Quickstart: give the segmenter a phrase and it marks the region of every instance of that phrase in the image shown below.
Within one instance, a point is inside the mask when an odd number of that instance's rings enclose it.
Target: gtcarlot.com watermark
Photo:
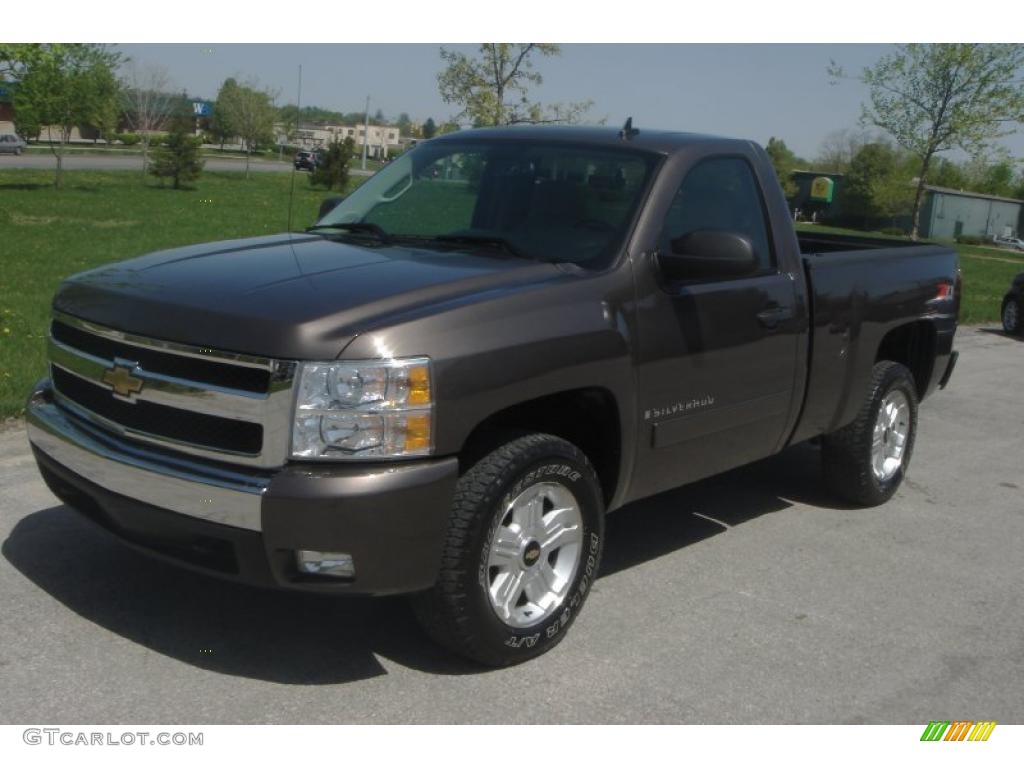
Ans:
[[[22,736],[24,742],[29,745],[106,746],[202,746],[204,733],[126,731],[118,733],[106,732],[63,730],[59,728],[27,728]]]

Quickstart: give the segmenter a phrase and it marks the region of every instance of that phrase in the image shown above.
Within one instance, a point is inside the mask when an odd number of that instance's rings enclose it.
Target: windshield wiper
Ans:
[[[480,245],[497,247],[516,257],[529,258],[518,248],[505,238],[493,235],[450,234],[446,235],[440,235],[430,238],[435,242],[459,244]]]
[[[376,224],[365,222],[349,222],[345,223],[325,224],[314,225],[305,229],[306,232],[311,232],[329,229],[338,229],[353,233],[373,235],[383,242],[389,242],[392,238],[386,231]]]

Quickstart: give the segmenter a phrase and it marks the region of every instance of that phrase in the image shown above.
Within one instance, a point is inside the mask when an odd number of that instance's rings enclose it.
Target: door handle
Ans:
[[[764,327],[770,329],[775,329],[779,323],[792,318],[794,313],[792,307],[785,307],[776,305],[768,308],[758,313],[757,316],[758,322]]]

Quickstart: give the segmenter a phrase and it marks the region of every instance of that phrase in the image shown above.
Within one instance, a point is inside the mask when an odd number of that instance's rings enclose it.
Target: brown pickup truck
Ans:
[[[44,479],[61,499],[136,547],[210,574],[280,588],[346,594],[410,593],[428,634],[461,654],[493,666],[515,663],[547,651],[567,633],[600,570],[605,514],[635,500],[766,457],[799,442],[821,437],[823,472],[837,494],[860,505],[882,504],[899,488],[913,451],[919,404],[951,376],[960,288],[956,253],[946,247],[796,233],[766,153],[753,142],[682,133],[591,128],[522,127],[458,132],[422,144],[391,163],[342,201],[328,201],[320,221],[305,232],[184,247],[102,267],[67,279],[55,296],[49,342],[50,372],[28,398],[29,437]]]

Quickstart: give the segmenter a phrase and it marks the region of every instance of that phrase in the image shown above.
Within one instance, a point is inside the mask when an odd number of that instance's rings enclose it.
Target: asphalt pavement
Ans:
[[[1024,723],[1024,397],[1024,343],[988,329],[967,328],[958,337],[961,360],[949,388],[924,403],[910,476],[889,504],[869,510],[843,508],[821,487],[816,449],[804,445],[740,470],[632,505],[610,516],[604,569],[584,610],[564,642],[546,656],[513,669],[486,671],[452,657],[426,641],[402,598],[349,600],[257,590],[186,572],[135,553],[58,502],[40,481],[20,427],[0,434],[0,723],[392,723],[396,722],[665,723],[925,723],[939,718]]]

